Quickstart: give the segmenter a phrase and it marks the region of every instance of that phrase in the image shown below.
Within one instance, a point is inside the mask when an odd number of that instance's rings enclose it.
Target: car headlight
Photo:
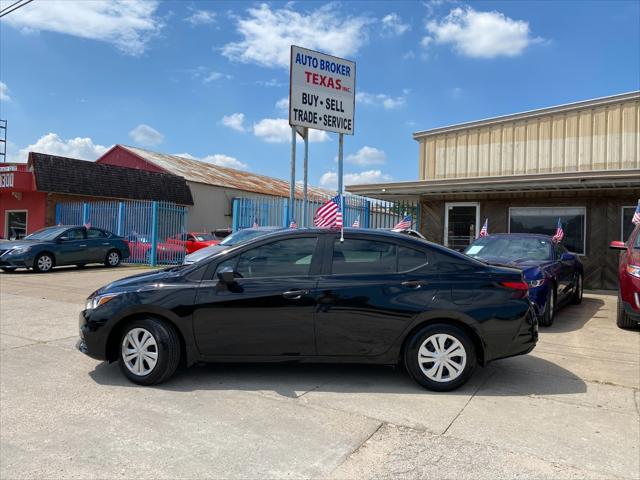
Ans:
[[[640,266],[636,265],[632,265],[628,264],[626,268],[628,274],[633,276],[636,277],[640,278]]]
[[[27,245],[26,246],[22,246],[14,247],[14,248],[10,250],[10,254],[15,254],[24,253],[30,250],[31,248],[31,246]]]
[[[113,294],[104,294],[100,295],[92,296],[88,298],[85,306],[85,310],[92,310],[97,308],[105,304],[113,299],[120,294],[115,293]]]
[[[539,287],[543,285],[545,281],[545,279],[536,279],[538,280],[527,281],[529,288],[534,288]]]

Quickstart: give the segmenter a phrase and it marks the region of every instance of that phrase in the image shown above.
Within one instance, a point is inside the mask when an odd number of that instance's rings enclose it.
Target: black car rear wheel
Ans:
[[[405,365],[409,373],[419,384],[428,389],[436,391],[448,391],[456,389],[468,381],[471,376],[476,365],[476,353],[473,341],[469,337],[461,328],[447,324],[433,324],[422,328],[415,332],[409,340],[406,346],[404,356]]]
[[[548,290],[547,298],[545,304],[545,308],[542,317],[539,322],[540,326],[551,326],[554,320],[556,307],[556,295],[555,288],[551,284]]]
[[[48,253],[41,253],[35,258],[33,266],[34,271],[41,273],[45,273],[50,271],[54,267],[55,263],[54,257]]]
[[[572,299],[571,300],[573,304],[579,304],[582,302],[583,294],[583,277],[581,273],[578,273],[576,277],[574,291],[572,295]]]
[[[180,361],[180,341],[174,328],[166,323],[154,318],[146,318],[130,322],[124,329],[120,338],[120,345],[119,362],[120,368],[126,377],[135,383],[143,385],[151,385],[164,382],[174,374]]]
[[[105,258],[105,266],[110,267],[117,267],[121,262],[121,255],[119,251],[114,249],[108,252]]]

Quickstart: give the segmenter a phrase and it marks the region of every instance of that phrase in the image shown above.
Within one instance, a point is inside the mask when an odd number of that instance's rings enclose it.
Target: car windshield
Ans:
[[[240,230],[228,236],[220,242],[220,245],[229,246],[235,245],[253,238],[261,236],[271,232],[270,230],[246,229],[244,230]]]
[[[32,240],[45,241],[54,239],[59,235],[68,229],[68,227],[49,227],[37,231],[23,238],[26,240]]]
[[[205,233],[197,233],[193,235],[197,242],[198,241],[203,242],[201,241],[206,241],[215,240],[215,238],[213,235]]]
[[[481,259],[500,258],[510,261],[523,260],[549,260],[551,255],[551,242],[543,238],[510,237],[502,236],[490,237],[478,238],[473,244],[467,247],[464,253],[472,257]]]

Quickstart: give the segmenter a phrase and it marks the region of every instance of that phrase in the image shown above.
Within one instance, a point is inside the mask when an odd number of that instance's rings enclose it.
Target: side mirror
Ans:
[[[227,267],[223,267],[217,274],[219,280],[226,284],[231,284],[235,282],[236,274],[233,269],[232,267],[228,266]]]
[[[624,242],[620,241],[613,241],[609,244],[609,248],[619,250],[626,250],[627,247],[626,246]]]
[[[575,254],[569,252],[565,252],[561,254],[560,261],[573,261],[575,258]]]

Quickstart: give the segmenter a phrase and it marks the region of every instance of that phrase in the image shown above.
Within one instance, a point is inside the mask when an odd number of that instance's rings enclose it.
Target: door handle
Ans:
[[[110,244],[107,242],[103,242],[102,244],[103,246],[107,246]]]
[[[309,294],[309,290],[290,290],[288,291],[284,291],[282,295],[284,298],[296,300],[302,298],[302,296],[307,295]]]
[[[400,284],[404,287],[413,289],[417,289],[421,288],[424,284],[424,282],[416,280],[412,280],[408,281],[404,281]]]
[[[87,244],[80,244],[79,247],[87,247]]]

